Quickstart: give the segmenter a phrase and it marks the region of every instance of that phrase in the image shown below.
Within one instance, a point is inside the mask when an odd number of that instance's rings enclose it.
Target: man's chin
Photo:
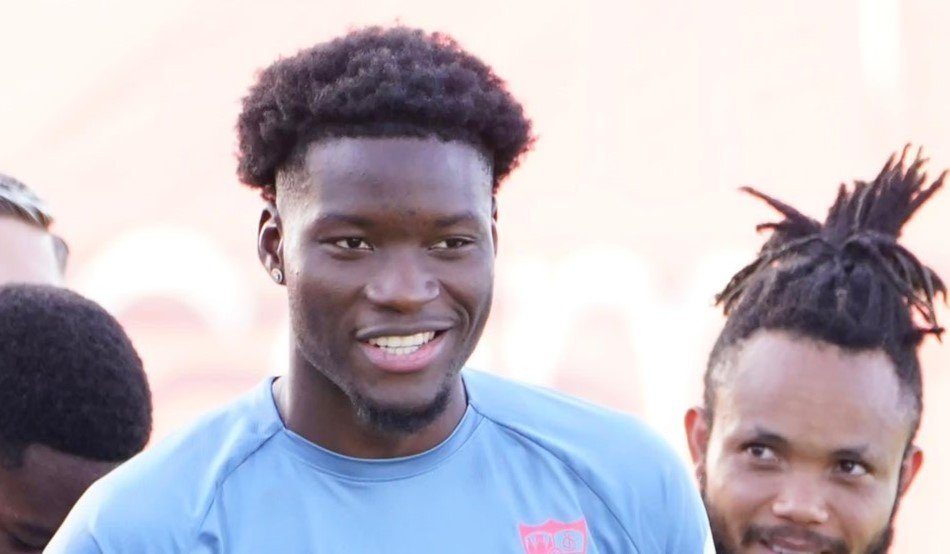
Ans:
[[[746,529],[745,536],[740,540],[734,541],[728,533],[725,519],[706,503],[716,554],[740,554],[752,550],[758,550],[753,547],[760,542],[750,535],[750,529]],[[863,554],[885,554],[889,552],[893,536],[893,514],[891,521],[886,528],[877,534],[869,547],[863,550]],[[825,551],[836,553],[850,552],[848,548],[842,541],[836,541],[832,544],[826,545]],[[736,545],[740,543],[744,543],[744,548]]]
[[[435,421],[444,413],[448,406],[452,391],[451,386],[442,386],[430,400],[413,403],[388,402],[375,399],[368,396],[356,395],[351,398],[356,408],[358,417],[369,427],[384,433],[407,435],[415,433],[423,429]]]

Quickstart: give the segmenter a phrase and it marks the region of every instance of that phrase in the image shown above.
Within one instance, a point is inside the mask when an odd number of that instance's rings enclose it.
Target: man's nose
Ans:
[[[407,251],[388,253],[365,288],[366,297],[376,306],[403,313],[410,313],[419,309],[439,296],[440,290],[438,281],[430,270],[423,254]]]
[[[810,526],[824,524],[828,519],[828,511],[824,491],[824,487],[819,477],[802,474],[789,474],[781,489],[772,504],[772,513],[777,517],[797,524]]]

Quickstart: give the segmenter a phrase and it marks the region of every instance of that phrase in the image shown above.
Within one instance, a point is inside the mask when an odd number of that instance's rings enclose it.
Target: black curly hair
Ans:
[[[907,167],[909,144],[899,158],[893,155],[872,183],[857,181],[850,191],[843,183],[824,223],[811,219],[790,206],[750,188],[742,189],[768,203],[785,217],[781,222],[761,224],[756,229],[773,231],[755,260],[737,273],[716,297],[728,319],[711,353],[705,375],[705,403],[707,416],[711,418],[717,380],[716,373],[726,352],[758,330],[782,330],[835,345],[850,351],[883,350],[894,364],[901,386],[912,395],[915,411],[914,434],[918,426],[922,403],[922,386],[917,347],[926,335],[942,333],[933,307],[936,294],[947,295],[942,279],[897,241],[903,226],[943,184],[946,172],[928,187],[921,150]]]
[[[124,461],[144,448],[151,431],[151,395],[141,361],[119,323],[97,304],[71,291],[49,286],[17,284],[0,287],[0,463],[10,468],[22,465],[24,449],[31,444],[41,444],[62,452],[98,461]]]
[[[265,193],[275,184],[277,171],[286,164],[298,163],[303,149],[313,141],[333,137],[437,137],[443,140],[460,140],[476,146],[492,164],[494,191],[532,145],[531,124],[521,107],[490,67],[464,50],[450,36],[398,26],[391,28],[372,27],[354,31],[342,37],[307,49],[289,58],[281,59],[263,71],[243,102],[243,110],[238,119],[238,176],[242,182]]]

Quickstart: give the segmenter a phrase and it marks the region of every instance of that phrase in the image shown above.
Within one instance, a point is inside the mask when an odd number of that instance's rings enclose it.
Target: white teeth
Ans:
[[[410,354],[416,351],[435,337],[435,332],[430,331],[404,336],[386,336],[369,339],[367,342],[372,345],[380,348],[391,354],[398,355],[405,355]]]

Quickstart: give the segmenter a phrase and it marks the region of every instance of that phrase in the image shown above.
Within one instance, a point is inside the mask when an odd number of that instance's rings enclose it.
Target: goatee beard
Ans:
[[[356,410],[357,417],[369,427],[385,434],[409,435],[419,431],[435,421],[439,416],[443,414],[448,406],[452,391],[452,382],[450,381],[443,385],[431,402],[422,406],[413,407],[389,406],[378,403],[366,397],[353,393],[351,400]]]

